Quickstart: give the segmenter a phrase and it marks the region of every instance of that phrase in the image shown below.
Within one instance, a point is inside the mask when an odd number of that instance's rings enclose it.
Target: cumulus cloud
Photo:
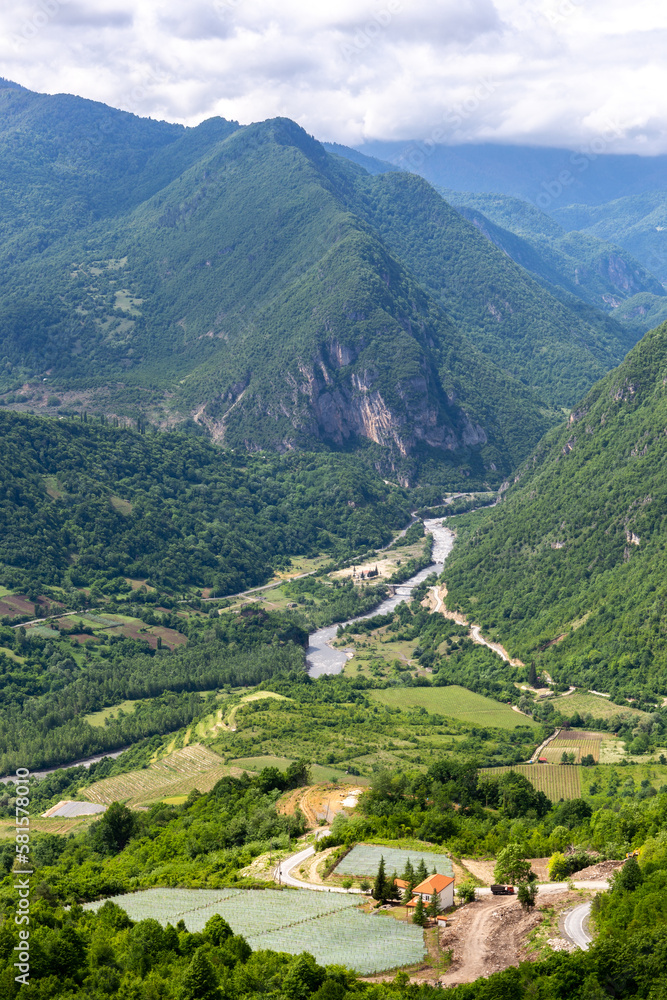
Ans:
[[[355,144],[374,139],[417,139],[450,142],[490,141],[578,147],[610,134],[609,151],[667,152],[666,71],[663,56],[667,39],[667,8],[648,0],[508,0],[324,0],[189,0],[17,0],[0,11],[0,74],[37,91],[74,93],[140,114],[192,124],[216,114],[246,122],[278,115],[289,115],[318,137]]]

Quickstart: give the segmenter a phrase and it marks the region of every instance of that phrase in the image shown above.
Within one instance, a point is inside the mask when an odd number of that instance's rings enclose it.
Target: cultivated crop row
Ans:
[[[453,876],[452,863],[447,855],[411,850],[402,850],[378,845],[358,844],[339,862],[335,869],[337,874],[364,876],[374,876],[377,872],[381,858],[384,858],[386,872],[389,876],[394,870],[399,875],[404,871],[408,859],[416,870],[422,858],[430,874],[435,867],[435,872],[448,876]]]
[[[525,776],[538,791],[543,791],[551,801],[557,802],[561,799],[581,798],[580,768],[571,766],[527,764],[520,765],[480,769],[479,779],[496,777],[509,771],[515,771]]]
[[[322,964],[341,964],[367,974],[421,961],[424,953],[423,933],[420,927],[365,914],[357,908],[358,899],[342,894],[304,891],[186,890],[159,888],[112,898],[135,921],[154,918],[164,925],[183,919],[189,931],[201,931],[212,915],[219,913],[229,922],[235,932],[244,936],[253,949],[270,949],[296,954],[307,950]],[[85,908],[97,910],[103,902],[87,904]]]

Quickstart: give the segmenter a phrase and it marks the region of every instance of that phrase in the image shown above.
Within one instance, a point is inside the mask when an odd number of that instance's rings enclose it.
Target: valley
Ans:
[[[258,995],[294,1000],[434,1000],[446,989],[458,1000],[663,1000],[667,789],[667,626],[666,597],[667,313],[662,256],[662,167],[608,155],[556,205],[535,194],[529,169],[555,169],[567,151],[478,146],[438,148],[415,170],[389,142],[360,151],[319,140],[286,116],[244,124],[217,116],[186,128],[77,97],[38,94],[0,79],[0,996],[15,1000],[16,890],[29,858],[32,981],[25,994],[38,1000],[255,1000]],[[105,137],[91,156],[90,133]]]

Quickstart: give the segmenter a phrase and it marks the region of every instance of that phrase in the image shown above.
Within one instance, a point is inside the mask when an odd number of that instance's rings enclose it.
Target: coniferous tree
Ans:
[[[426,921],[426,915],[422,897],[419,895],[412,919],[414,924],[424,927]]]
[[[373,898],[381,902],[386,902],[387,894],[387,881],[385,871],[385,864],[383,855],[381,857],[377,874],[375,880],[372,893]]]
[[[428,878],[428,872],[423,858],[421,858],[416,872],[419,882],[423,881]]]
[[[528,678],[528,684],[533,687],[537,686],[538,681],[538,677],[534,661],[531,661]]]
[[[434,918],[437,916],[439,908],[439,901],[437,892],[434,890],[431,896],[431,898],[426,909],[426,912],[429,917]]]

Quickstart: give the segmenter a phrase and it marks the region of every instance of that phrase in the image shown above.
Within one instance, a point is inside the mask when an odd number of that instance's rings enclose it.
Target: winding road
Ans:
[[[297,888],[328,892],[333,892],[345,894],[363,894],[361,889],[355,888],[348,889],[336,886],[328,886],[307,882],[290,874],[315,854],[314,846],[309,846],[279,863],[275,870],[275,878],[278,884],[288,885]],[[318,838],[329,833],[329,829],[323,829],[317,832]]]
[[[564,921],[564,931],[567,937],[581,950],[587,950],[592,939],[587,930],[588,922],[591,910],[591,900],[576,907],[567,914]]]

